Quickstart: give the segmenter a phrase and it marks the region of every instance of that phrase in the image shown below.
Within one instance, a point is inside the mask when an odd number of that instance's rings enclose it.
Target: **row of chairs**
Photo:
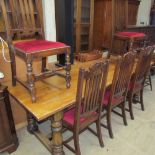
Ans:
[[[112,127],[111,116],[112,112],[116,113],[117,115],[122,116],[124,125],[127,125],[126,110],[130,113],[131,119],[134,119],[132,103],[135,102],[140,103],[142,111],[144,109],[143,96],[143,91],[145,79],[150,68],[150,64],[153,51],[153,47],[148,47],[139,50],[140,52],[138,53],[134,51],[129,52],[122,57],[118,56],[115,61],[116,65],[113,76],[112,84],[107,88],[107,79],[109,67],[110,60],[107,59],[103,62],[99,62],[95,64],[88,70],[81,68],[79,71],[79,75],[78,79],[76,100],[75,107],[71,108],[64,113],[63,123],[64,131],[69,130],[73,133],[73,136],[63,141],[63,143],[66,147],[77,155],[81,155],[79,143],[79,134],[87,129],[97,136],[99,140],[100,146],[103,147],[104,145],[102,137],[101,128],[102,126],[107,128],[109,132],[110,137],[113,138],[113,132]],[[107,125],[102,124],[100,120],[106,116],[107,121]],[[91,129],[90,126],[92,123],[96,123],[96,128],[97,132]],[[74,143],[75,149],[68,144],[74,138]],[[114,110],[117,106],[121,108],[121,114]],[[128,108],[126,108],[126,101],[128,101]]]

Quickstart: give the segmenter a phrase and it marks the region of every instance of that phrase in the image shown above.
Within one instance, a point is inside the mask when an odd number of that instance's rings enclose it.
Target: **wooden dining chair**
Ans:
[[[64,141],[63,143],[66,147],[77,155],[81,154],[80,150],[79,141],[79,134],[85,130],[86,130],[88,126],[95,122],[96,122],[97,134],[101,148],[102,147],[104,146],[102,138],[100,122],[101,116],[102,105],[102,101],[104,94],[105,89],[109,63],[107,61],[105,62],[100,62],[95,64],[88,70],[86,70],[82,68],[79,70],[79,74],[77,86],[77,93],[76,98],[75,107],[64,113],[63,124],[63,126],[72,132],[73,132],[73,136]],[[75,150],[67,143],[74,139],[74,142]]]
[[[142,48],[139,53],[138,60],[136,67],[135,72],[132,77],[130,82],[128,94],[128,98],[129,110],[131,118],[132,119],[134,119],[133,111],[133,107],[132,106],[133,102],[136,103],[140,103],[142,111],[144,111],[143,95],[143,91],[146,78],[150,69],[151,59],[152,61],[152,56],[154,49],[153,47],[145,47],[147,48]]]
[[[125,125],[127,125],[127,123],[125,109],[125,105],[128,88],[128,87],[132,73],[133,68],[136,56],[134,52],[129,52],[122,57],[117,59],[117,61],[115,69],[111,86],[106,90],[104,98],[102,102],[103,106],[103,110],[102,119],[105,115],[107,120],[107,125],[106,125],[102,123],[101,125],[106,128],[107,128],[109,132],[110,138],[111,138],[115,137],[113,135],[111,119],[112,112],[122,117],[123,117],[124,126]],[[122,112],[122,114],[119,113],[113,109],[117,107],[120,107]]]
[[[16,81],[23,85],[24,87],[28,89],[31,95],[33,103],[36,101],[36,96],[35,81],[41,80],[49,77],[54,75],[58,75],[66,79],[66,85],[69,89],[71,80],[70,73],[71,68],[70,61],[70,47],[62,43],[58,42],[54,42],[45,40],[42,18],[42,2],[39,0],[9,0],[8,6],[5,0],[0,0],[0,6],[2,13],[4,19],[7,37],[7,41],[9,49],[11,61],[12,77],[12,82],[14,87],[16,85]],[[58,55],[64,53],[66,56],[66,63],[65,67],[56,68],[55,70],[50,70],[46,69],[46,57],[53,55]],[[27,72],[27,80],[28,81],[24,82],[17,77],[16,72],[16,61],[15,56],[17,56],[24,60],[26,64]],[[40,74],[35,75],[32,67],[34,59],[42,59],[42,70]],[[66,73],[64,75],[58,71],[65,69]],[[30,39],[34,39],[27,41],[22,39]],[[21,40],[14,43],[13,41],[15,40]]]

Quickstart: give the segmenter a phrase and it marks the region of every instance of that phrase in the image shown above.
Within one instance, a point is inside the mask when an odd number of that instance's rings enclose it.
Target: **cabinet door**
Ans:
[[[1,149],[10,144],[11,140],[10,141],[11,137],[10,128],[8,119],[5,105],[3,100],[0,99],[0,152],[1,150]]]

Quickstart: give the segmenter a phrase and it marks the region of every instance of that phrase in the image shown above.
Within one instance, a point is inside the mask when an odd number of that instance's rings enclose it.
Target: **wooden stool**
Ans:
[[[0,0],[0,5],[5,24],[8,44],[10,55],[11,60],[12,78],[12,82],[14,86],[16,85],[16,81],[17,81],[30,91],[31,96],[32,98],[32,102],[35,102],[36,100],[35,81],[41,80],[49,77],[54,75],[58,75],[66,79],[66,84],[68,89],[70,86],[70,79],[71,81],[70,72],[71,68],[70,61],[70,47],[64,44],[65,43],[47,41],[45,40],[42,20],[42,5],[41,1],[35,1],[31,0],[27,1],[19,0],[21,1],[15,0],[10,2],[10,6],[7,6],[6,1],[4,0]],[[46,69],[46,57],[53,55],[58,55],[61,54],[65,54],[66,56],[66,66],[51,71]],[[15,56],[17,56],[23,59],[26,64],[27,70],[27,80],[28,81],[24,82],[23,81],[18,79],[16,73],[16,61]],[[40,58],[38,59],[42,59],[42,70],[40,74],[36,75],[33,72],[33,70],[32,65],[34,60]],[[21,41],[14,44],[12,40],[19,40],[26,39],[33,38],[33,40],[29,41]],[[62,70],[62,69],[66,69],[66,74],[63,74],[57,71]],[[10,16],[10,13],[8,14],[9,11],[11,11],[12,16]]]
[[[134,32],[118,32],[114,34],[114,39],[123,40],[127,42],[128,44],[128,51],[132,50],[134,41],[143,41],[145,39],[146,35],[144,33]]]

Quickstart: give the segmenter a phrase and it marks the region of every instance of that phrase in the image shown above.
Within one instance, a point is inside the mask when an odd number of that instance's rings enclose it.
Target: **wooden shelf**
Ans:
[[[91,23],[81,23],[81,26],[86,26],[86,27],[91,25],[89,24]]]
[[[88,36],[90,34],[88,33],[81,33],[81,36]],[[75,32],[73,35],[76,36]]]

